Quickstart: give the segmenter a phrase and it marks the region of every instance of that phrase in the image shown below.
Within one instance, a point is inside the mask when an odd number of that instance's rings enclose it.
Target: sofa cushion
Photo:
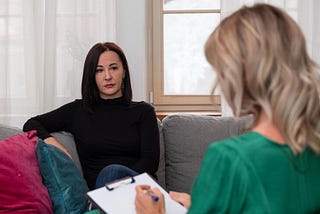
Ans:
[[[167,189],[170,190],[186,192],[190,193],[193,182],[197,174],[204,154],[209,144],[242,133],[250,124],[251,118],[219,117],[195,115],[168,115],[162,122],[163,134],[165,145],[165,154],[166,168],[165,173]]]
[[[35,131],[14,135],[1,141],[0,142],[0,207],[1,213],[54,213],[48,191],[43,184],[36,155],[36,146],[38,138],[37,139]]]
[[[43,179],[44,183],[48,189],[53,205],[55,213],[84,213],[87,209],[88,204],[85,195],[87,193],[88,189],[87,185],[80,171],[76,166],[72,160],[62,151],[53,145],[47,144],[40,139],[39,139],[37,147],[37,154],[41,172]]]

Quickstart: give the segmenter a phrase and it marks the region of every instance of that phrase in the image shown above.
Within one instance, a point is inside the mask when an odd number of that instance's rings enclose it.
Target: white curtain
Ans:
[[[312,58],[320,65],[320,24],[320,11],[319,13],[320,5],[320,1],[316,0],[254,0],[221,0],[221,14],[223,18],[229,15],[233,12],[238,9],[243,5],[251,5],[258,2],[270,3],[271,4],[282,8],[288,12],[297,22],[301,28],[304,33],[307,43],[309,53]],[[228,105],[224,99],[222,99],[221,104],[223,116],[233,116],[232,112]]]
[[[53,109],[65,103],[81,97],[81,82],[84,59],[90,47],[97,42],[110,41],[115,41],[115,0],[0,0],[0,123],[15,126],[21,128],[24,122],[30,117]]]

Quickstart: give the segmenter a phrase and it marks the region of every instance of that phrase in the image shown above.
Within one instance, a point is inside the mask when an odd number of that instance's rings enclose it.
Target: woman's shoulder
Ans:
[[[76,99],[74,100],[69,102],[64,104],[65,105],[60,106],[63,107],[74,107],[72,108],[76,107],[83,106],[83,102],[82,99]]]
[[[256,147],[267,146],[265,145],[270,145],[270,140],[269,140],[258,133],[250,131],[248,131],[248,132],[225,139],[211,144],[210,147],[216,147],[232,149],[238,150],[239,149],[244,149],[244,150],[248,149],[252,149]]]
[[[220,141],[215,142],[209,145],[204,156],[203,164],[208,167],[214,171],[221,166],[229,168],[228,172],[234,173],[235,171],[240,172],[252,173],[254,169],[254,165],[253,160],[254,159],[250,158],[256,154],[252,151],[258,151],[255,149],[251,150],[250,144],[252,148],[256,146],[255,140],[250,140],[248,143],[247,139],[252,137],[250,133],[240,135],[236,136]]]
[[[150,104],[144,101],[132,101],[130,105],[130,106],[134,108],[138,108],[144,110],[153,110],[154,112],[154,107]]]
[[[82,99],[76,99],[74,100],[69,102],[64,104],[64,105],[61,106],[57,109],[55,110],[60,111],[68,111],[73,113],[75,112],[82,111],[84,110],[83,106],[84,107]]]
[[[234,157],[235,155],[241,157],[245,157],[248,155],[255,154],[255,153],[263,151],[264,149],[268,147],[268,148],[272,147],[272,145],[267,139],[260,135],[254,132],[249,131],[249,132],[239,135],[228,138],[227,139],[215,142],[209,145],[208,150],[208,154],[212,153],[217,154],[217,153],[222,154],[226,156]]]
[[[83,105],[83,100],[81,99],[76,99],[72,102],[70,103],[74,103],[76,105]]]

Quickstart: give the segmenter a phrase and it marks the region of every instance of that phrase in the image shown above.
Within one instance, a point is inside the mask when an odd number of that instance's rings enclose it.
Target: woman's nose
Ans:
[[[103,79],[108,80],[112,79],[112,77],[109,70],[107,69],[106,68],[105,74],[105,78]]]

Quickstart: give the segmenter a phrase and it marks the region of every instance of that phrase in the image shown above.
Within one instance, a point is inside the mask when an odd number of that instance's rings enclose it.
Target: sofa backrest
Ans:
[[[165,152],[165,175],[166,189],[190,193],[193,182],[197,174],[203,157],[208,145],[216,141],[222,140],[241,133],[251,125],[251,118],[249,117],[242,118],[228,117],[218,117],[195,115],[169,115],[164,118],[162,122],[162,127]]]
[[[2,140],[11,136],[14,135],[21,133],[22,133],[22,130],[18,128],[9,126],[7,125],[0,124],[0,140]]]

